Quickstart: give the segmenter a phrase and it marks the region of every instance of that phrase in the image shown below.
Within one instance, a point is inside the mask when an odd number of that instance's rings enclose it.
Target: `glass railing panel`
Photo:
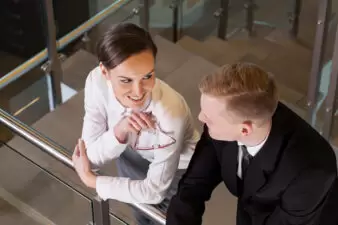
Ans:
[[[127,222],[123,220],[119,217],[114,214],[114,212],[111,212],[110,215],[110,225],[128,225],[133,223],[127,223]]]
[[[174,38],[174,29],[173,24],[175,23],[174,16],[174,11],[176,7],[176,12],[178,13],[182,1],[181,0],[175,1],[158,1],[150,0],[149,13],[149,29],[150,33],[154,36],[156,35],[160,35],[171,41],[175,41]],[[179,23],[180,22],[176,21],[178,27]],[[177,14],[177,19],[178,17],[179,19],[179,14]],[[139,20],[141,20],[141,17],[139,17]]]
[[[242,11],[241,15],[244,21],[242,30],[238,29],[229,36],[229,44],[233,43],[242,48],[244,54],[238,60],[252,62],[257,64],[275,75],[279,89],[281,101],[306,120],[308,109],[307,103],[308,88],[310,84],[314,41],[317,26],[318,8],[319,1],[295,1],[291,0],[285,1],[270,1],[258,0],[256,1],[247,1],[242,7]],[[252,25],[252,36],[249,38],[250,31],[250,20]],[[251,20],[250,19],[250,8],[253,8]],[[233,19],[229,15],[229,25]],[[250,7],[250,2],[254,2],[254,6]]]
[[[303,108],[308,122],[320,132],[324,137],[328,138],[328,128],[325,124],[327,119],[332,111],[327,103],[329,92],[329,88],[331,81],[332,60],[333,54],[337,20],[335,18],[337,4],[334,1],[332,7],[328,3],[331,1],[309,1],[307,2],[303,2],[301,6],[302,11],[300,15],[299,31],[297,39],[298,43],[303,49],[308,48],[311,52],[311,58],[310,71],[307,77],[304,78],[300,77],[300,80],[304,80],[304,83],[308,85],[307,92],[303,100],[299,101],[297,105]],[[334,119],[331,124],[334,131]],[[303,62],[304,58],[302,59],[298,59],[299,62]],[[327,33],[323,32],[327,29]],[[333,10],[330,12],[330,7]]]
[[[182,37],[186,35],[198,40],[203,40],[207,37],[213,34],[217,34],[217,20],[213,14],[220,8],[220,1],[207,0],[197,1],[190,1],[186,0],[184,1],[180,1],[179,18],[178,23],[179,21],[179,36]]]
[[[0,201],[3,203],[1,207],[2,216],[0,218],[0,224],[66,224],[79,225],[88,224],[93,220],[92,216],[91,201],[89,198],[77,191],[70,185],[62,181],[51,173],[40,166],[38,162],[30,160],[22,154],[22,150],[31,145],[22,139],[20,140],[16,137],[9,141],[5,142],[1,142],[0,153],[0,177],[1,181],[0,190]]]
[[[327,138],[331,140],[331,142],[335,148],[338,148],[338,131],[337,108],[337,91],[336,93],[337,85],[337,79],[338,71],[337,73],[338,58],[337,45],[338,47],[337,21],[333,21],[328,32],[328,36],[326,44],[325,53],[324,60],[325,58],[325,63],[321,71],[320,77],[320,81],[319,91],[322,97],[318,102],[316,118],[317,119],[316,123],[319,128],[321,133]]]
[[[24,75],[17,79],[4,86],[0,83],[1,88],[0,91],[0,106],[1,108],[30,126],[38,120],[45,115],[50,112],[49,83],[47,78],[40,68],[40,65],[38,65],[31,70],[27,71]]]
[[[95,12],[95,8],[96,2],[105,2],[100,0],[99,1],[95,0],[83,0],[61,1],[53,0],[53,6],[54,20],[56,27],[56,38],[58,39],[64,36],[79,26],[83,23],[90,19]]]
[[[42,3],[43,1],[39,0],[25,1],[20,1],[4,0],[0,2],[0,25],[1,29],[0,46],[0,78],[11,71],[18,66],[45,48],[46,44],[46,37],[44,27],[44,13]]]
[[[96,15],[98,13],[105,9],[113,3],[115,3],[120,1],[122,0],[88,0],[90,15],[92,17]]]

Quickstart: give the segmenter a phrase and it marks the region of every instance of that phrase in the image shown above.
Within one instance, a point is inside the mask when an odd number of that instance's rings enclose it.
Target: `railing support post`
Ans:
[[[318,1],[319,7],[317,25],[315,41],[312,58],[312,65],[308,90],[307,97],[307,102],[308,110],[307,119],[309,123],[313,126],[315,126],[316,120],[316,115],[317,111],[316,109],[318,98],[318,93],[320,78],[320,73],[323,67],[324,55],[329,24],[329,19],[331,12],[331,0],[322,0]]]
[[[149,31],[149,16],[150,18],[149,12],[150,4],[149,0],[140,0],[140,24],[142,28],[148,31]]]
[[[49,83],[51,99],[51,108],[54,109],[57,105],[62,103],[62,94],[61,89],[62,71],[61,64],[58,57],[57,48],[56,33],[53,5],[53,0],[44,0],[43,2],[45,11],[44,9],[46,20],[46,28],[47,44],[48,56],[50,63],[51,68],[50,73],[46,76],[49,76]]]
[[[328,140],[330,139],[332,129],[334,122],[334,118],[336,110],[337,102],[336,98],[337,94],[338,74],[338,27],[337,25],[336,37],[335,41],[334,50],[332,61],[332,66],[330,80],[328,92],[327,97],[325,103],[325,111],[326,115],[324,120],[323,133],[322,135]]]
[[[92,209],[93,215],[94,225],[110,225],[109,208],[109,203],[108,201],[104,201],[97,196],[97,197],[94,198],[92,202]]]

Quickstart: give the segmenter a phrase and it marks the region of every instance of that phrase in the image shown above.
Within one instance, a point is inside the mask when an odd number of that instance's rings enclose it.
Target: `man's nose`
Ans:
[[[205,117],[201,111],[198,116],[198,119],[203,123],[205,123]]]

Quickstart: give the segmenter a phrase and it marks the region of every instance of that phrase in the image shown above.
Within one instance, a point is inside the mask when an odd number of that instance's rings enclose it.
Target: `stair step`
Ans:
[[[210,36],[210,37],[206,39],[203,43],[204,44],[206,49],[210,49],[215,50],[222,52],[222,53],[219,57],[215,58],[214,58],[212,62],[216,64],[221,66],[221,65],[233,63],[237,61],[245,55],[247,54],[248,50],[248,49],[247,45],[242,45],[234,46],[230,44],[226,41],[220,39],[216,37]]]
[[[170,73],[179,67],[186,61],[194,55],[180,46],[176,45],[173,43],[158,35],[154,37],[154,40],[158,48],[158,53],[156,59],[156,76],[161,79],[163,79]]]
[[[233,40],[225,41],[220,39],[212,36],[207,39],[203,42],[210,48],[222,50],[223,54],[221,58],[219,59],[218,64],[222,64],[235,62],[243,57],[247,54],[251,54],[258,58],[258,59],[263,60],[268,57],[268,56],[273,50],[276,46],[272,43],[265,41],[261,39],[241,40]]]
[[[206,59],[212,62],[216,59],[220,57],[223,53],[222,51],[215,49],[211,49],[207,46],[206,46],[201,42],[194,39],[188,36],[185,36],[176,43],[185,49]]]
[[[214,48],[222,49],[223,53],[220,57],[213,62],[218,65],[240,61],[250,61],[265,68],[267,70],[275,75],[277,80],[292,89],[304,95],[307,91],[308,84],[311,66],[311,62],[312,54],[310,50],[288,39],[282,39],[284,40],[289,40],[282,45],[263,39],[256,38],[248,40],[236,40],[224,41],[215,37],[210,37],[204,42],[209,48],[216,49]],[[250,60],[250,58],[254,58],[254,60]]]
[[[281,82],[300,93],[305,94],[307,93],[309,78],[310,76],[311,64],[307,65],[302,65],[298,57],[293,57],[292,54],[294,52],[283,52],[279,51],[269,55],[265,60],[259,64],[264,67],[275,75],[277,80]]]
[[[55,179],[50,176],[9,148],[4,146],[1,149],[0,175],[1,179],[0,196],[5,199],[23,213],[37,221],[35,224],[86,224],[90,221],[91,209],[90,202]],[[63,223],[67,220],[72,220],[72,223]],[[11,170],[11,176],[7,173]]]
[[[165,82],[181,94],[185,99],[192,113],[193,119],[194,117],[196,127],[201,131],[202,130],[202,126],[198,119],[198,115],[200,111],[200,92],[198,88],[198,85],[202,77],[214,71],[219,67],[198,56],[194,56],[184,63],[181,67],[176,70],[169,76],[164,80]]]
[[[268,41],[276,44],[283,47],[287,50],[289,51],[293,49],[297,49],[297,54],[300,55],[308,55],[312,53],[312,46],[309,46],[301,40],[299,39],[294,39],[290,38],[290,35],[288,30],[280,29],[274,29],[271,33],[264,37],[264,39]]]
[[[63,82],[70,87],[78,91],[82,90],[83,89],[85,85],[85,81],[88,75],[91,70],[98,66],[98,61],[96,57],[92,54],[82,49],[80,49],[68,58],[62,63],[63,75]]]
[[[0,198],[1,215],[0,220],[1,220],[1,224],[10,225],[30,225],[43,224],[47,224],[51,225],[51,223],[43,223],[48,221],[45,220],[37,220],[36,217],[36,212],[32,217],[31,214],[34,214],[21,205],[18,207],[15,203],[6,201],[7,199]]]

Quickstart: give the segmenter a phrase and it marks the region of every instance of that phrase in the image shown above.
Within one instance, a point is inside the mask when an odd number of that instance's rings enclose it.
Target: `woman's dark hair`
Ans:
[[[124,61],[131,56],[142,52],[148,50],[152,52],[155,59],[157,52],[157,48],[150,35],[147,31],[134,24],[130,23],[119,23],[121,24],[115,25],[105,32],[99,41],[97,45],[97,55],[100,62],[108,69],[113,69]]]

